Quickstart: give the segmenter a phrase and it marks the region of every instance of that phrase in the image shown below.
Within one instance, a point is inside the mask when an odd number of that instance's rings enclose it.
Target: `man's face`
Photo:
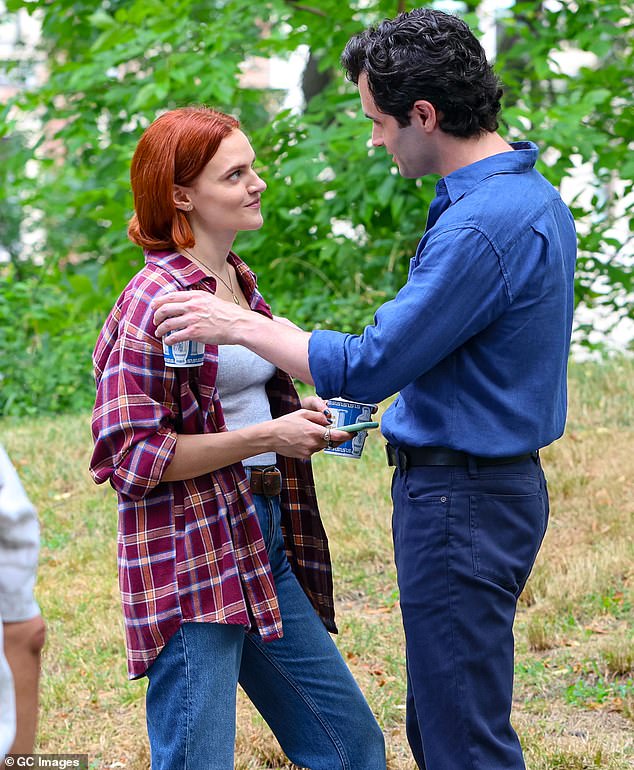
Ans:
[[[373,123],[371,140],[374,147],[384,146],[397,165],[401,176],[408,178],[418,178],[430,172],[430,159],[425,158],[430,151],[429,143],[425,141],[425,134],[418,125],[415,117],[408,127],[401,127],[395,117],[382,112],[377,106],[371,93],[366,75],[363,71],[359,76],[358,85],[362,107],[365,114]]]

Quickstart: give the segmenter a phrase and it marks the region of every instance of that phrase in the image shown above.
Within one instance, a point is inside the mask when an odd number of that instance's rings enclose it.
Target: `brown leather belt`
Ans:
[[[280,494],[282,486],[282,475],[278,468],[274,466],[264,467],[253,466],[248,468],[250,479],[250,489],[253,494],[262,495],[270,497],[276,496]]]
[[[444,447],[409,447],[405,446],[397,447],[387,444],[386,450],[388,465],[398,467],[402,472],[411,467],[430,466],[468,466],[471,459],[477,466],[488,466],[505,465],[523,461],[532,458],[536,463],[539,455],[537,451],[516,456],[498,457],[489,457],[477,456]]]

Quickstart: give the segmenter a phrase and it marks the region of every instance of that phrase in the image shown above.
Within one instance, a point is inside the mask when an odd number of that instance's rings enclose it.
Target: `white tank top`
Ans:
[[[265,389],[266,384],[274,374],[277,368],[242,345],[219,345],[218,350],[218,367],[216,384],[228,430],[235,430],[272,419],[269,402]],[[274,452],[251,456],[242,461],[245,466],[266,466],[275,465],[277,458]]]

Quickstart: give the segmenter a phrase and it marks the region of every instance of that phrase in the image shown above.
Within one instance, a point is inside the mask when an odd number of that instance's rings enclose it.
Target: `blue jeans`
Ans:
[[[394,505],[393,526],[395,554],[406,643],[408,688],[406,722],[408,739],[418,767],[428,770],[525,770],[521,747],[510,722],[513,684],[514,653],[513,624],[517,600],[533,565],[547,526],[549,508],[546,484],[538,458],[506,465],[461,467],[415,467],[405,471],[395,470],[392,491]]]
[[[266,644],[240,626],[205,623],[185,623],[173,636],[148,671],[149,686],[145,700],[153,770],[233,770],[237,687],[238,681],[271,728],[289,759],[299,766],[316,770],[384,770],[386,766],[383,735],[357,684],[291,570],[287,560],[280,525],[279,499],[255,495],[254,499],[275,580],[282,615],[284,638]]]

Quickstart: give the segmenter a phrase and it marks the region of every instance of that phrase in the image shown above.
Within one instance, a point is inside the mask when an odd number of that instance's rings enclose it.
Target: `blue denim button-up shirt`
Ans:
[[[318,394],[325,398],[340,396],[356,400],[378,402],[401,391],[382,419],[382,433],[394,445],[443,446],[480,455],[496,457],[520,454],[549,444],[563,433],[567,406],[566,373],[572,324],[576,235],[572,216],[557,191],[534,167],[539,152],[533,143],[514,143],[514,150],[490,157],[459,169],[438,182],[436,192],[441,215],[425,233],[411,262],[408,281],[395,298],[379,308],[374,321],[360,336],[320,330],[310,336],[309,361]]]

